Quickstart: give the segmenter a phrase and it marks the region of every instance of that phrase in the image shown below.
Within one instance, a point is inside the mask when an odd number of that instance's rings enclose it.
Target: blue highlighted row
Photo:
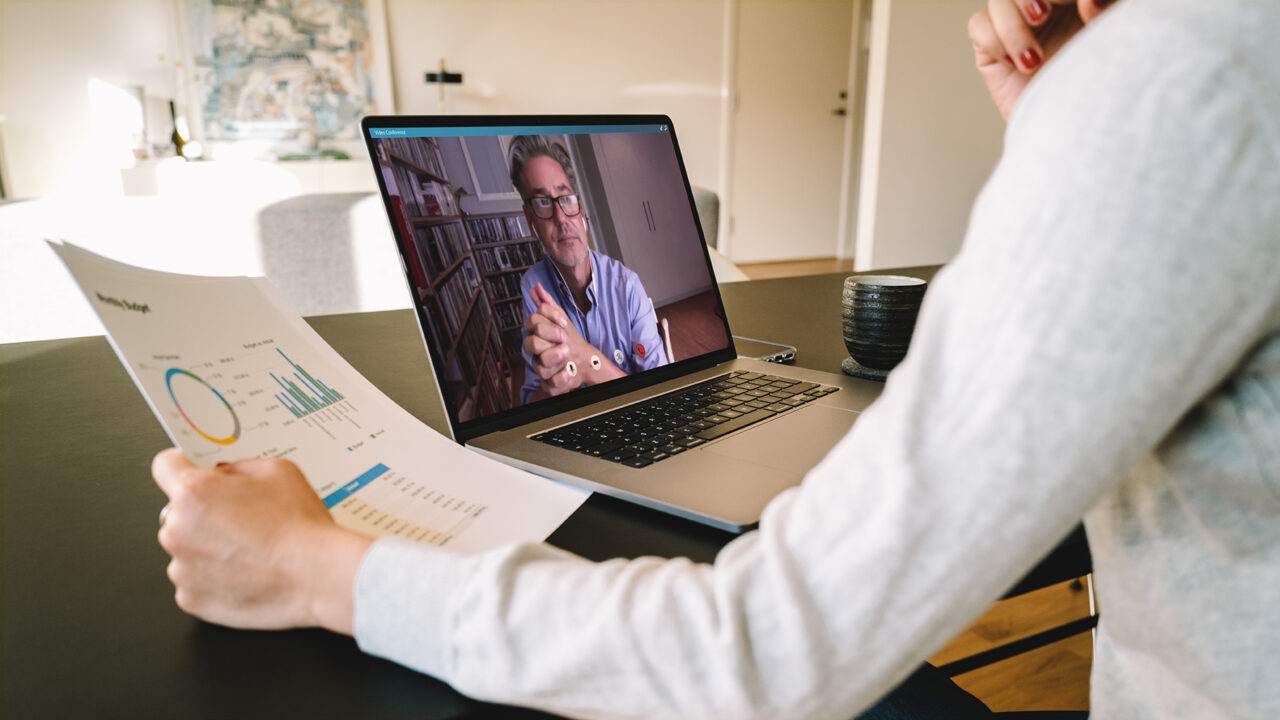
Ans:
[[[385,464],[379,463],[339,489],[322,499],[327,508],[332,508],[346,499],[363,487],[390,470]]]
[[[590,125],[568,126],[513,126],[453,127],[389,128],[376,127],[367,129],[371,138],[397,138],[488,136],[499,136],[534,134],[606,134],[667,132],[670,125]]]

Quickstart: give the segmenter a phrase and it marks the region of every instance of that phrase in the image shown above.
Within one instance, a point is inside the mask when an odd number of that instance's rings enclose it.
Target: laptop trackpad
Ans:
[[[706,447],[705,452],[712,452],[803,475],[818,463],[851,428],[860,413],[822,405],[810,405]]]

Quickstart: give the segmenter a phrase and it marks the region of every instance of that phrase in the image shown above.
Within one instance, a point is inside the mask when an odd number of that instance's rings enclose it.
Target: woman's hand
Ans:
[[[222,465],[211,471],[196,467],[175,448],[158,453],[152,464],[153,477],[170,500],[157,538],[171,557],[167,574],[175,586],[175,599],[180,609],[208,621],[236,627],[266,629],[319,625],[349,635],[352,631],[354,576],[371,539],[336,526],[325,506],[293,463],[278,459],[250,459]]]
[[[968,31],[974,50],[975,64],[1003,118],[1007,121],[1016,103],[1035,72],[1088,22],[1092,20],[1110,4],[1110,0],[989,0],[988,10],[974,14],[969,20]]]

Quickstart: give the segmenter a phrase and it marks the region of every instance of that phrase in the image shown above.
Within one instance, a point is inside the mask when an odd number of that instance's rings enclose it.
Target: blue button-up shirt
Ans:
[[[531,298],[531,290],[539,282],[549,291],[585,340],[603,353],[602,359],[607,358],[629,375],[668,363],[652,302],[635,272],[608,256],[591,250],[592,278],[586,292],[591,307],[585,314],[580,310],[550,257],[546,256],[522,275],[521,284],[526,319],[537,309]],[[521,403],[527,403],[541,383],[528,350],[521,348],[526,364],[525,382],[521,392]]]

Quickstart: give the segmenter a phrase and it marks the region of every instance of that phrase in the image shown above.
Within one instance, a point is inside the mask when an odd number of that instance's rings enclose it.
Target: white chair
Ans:
[[[661,318],[657,318],[656,308],[650,296],[649,300],[652,312],[657,320],[661,336],[663,340],[666,353],[669,362],[675,362],[675,356],[670,334],[669,322],[666,317]]]

